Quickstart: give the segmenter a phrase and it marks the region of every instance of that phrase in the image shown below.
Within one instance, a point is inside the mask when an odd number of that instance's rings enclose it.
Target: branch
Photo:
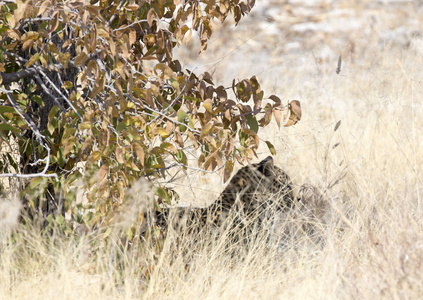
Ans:
[[[46,174],[47,171],[49,166],[50,160],[50,148],[45,146],[44,144],[40,144],[48,151],[47,156],[46,158],[37,160],[36,162],[30,165],[34,165],[40,162],[46,162],[45,168],[42,172],[31,174],[18,174],[12,173],[0,174],[0,178],[3,177],[25,178],[29,178],[42,177],[47,178],[54,177],[56,181],[59,181],[58,176],[56,173],[48,174]]]
[[[76,109],[72,104],[68,98],[61,92],[59,88],[56,87],[56,86],[42,70],[40,70],[40,72],[49,83],[56,91],[68,104],[70,106],[80,119],[82,122],[83,118],[82,117]],[[64,108],[63,107],[54,97],[55,96],[50,95],[54,101],[58,104],[60,108]],[[36,77],[37,81],[41,82],[42,83],[41,79],[38,74]],[[45,90],[46,92],[49,91],[45,86],[44,84]]]
[[[43,67],[37,66],[33,66],[35,67],[31,67],[24,70],[13,73],[6,73],[0,72],[0,75],[2,80],[0,83],[3,85],[7,85],[11,83],[16,82],[22,79],[40,74],[40,71],[50,72],[52,71],[48,69]],[[51,66],[51,68],[55,68],[59,70],[63,70],[65,69],[63,65],[61,64],[55,64]]]
[[[201,168],[191,167],[187,165],[180,163],[175,163],[175,164],[155,170],[144,175],[148,177],[156,173],[170,169],[176,167],[185,167],[185,168],[206,173],[212,174],[216,173],[220,170],[225,166],[225,163],[224,163],[219,167],[216,169],[212,171],[205,170]]]
[[[41,133],[33,120],[22,110],[20,106],[16,103],[11,94],[14,92],[10,91],[10,87],[9,85],[5,85],[5,86],[7,90],[5,91],[8,99],[11,104],[15,110],[25,121],[34,133],[38,142],[43,145],[42,140],[42,139],[46,139],[45,138]]]
[[[44,144],[43,140],[45,137],[41,133],[35,123],[21,108],[15,101],[12,95],[13,91],[10,91],[10,86],[6,85],[6,90],[1,90],[6,94],[9,101],[17,113],[24,119],[35,135],[37,140],[43,148],[47,149],[47,157],[43,159],[39,159],[34,163],[30,165],[34,165],[40,162],[46,162],[46,164],[43,171],[39,173],[31,174],[16,174],[12,173],[0,174],[0,177],[11,177],[22,178],[45,177],[54,177],[58,182],[58,177],[56,173],[48,174],[47,173],[50,162],[50,148]]]

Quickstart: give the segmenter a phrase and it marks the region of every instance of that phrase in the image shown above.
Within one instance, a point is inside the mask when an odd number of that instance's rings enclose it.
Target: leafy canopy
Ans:
[[[35,1],[2,2],[0,17],[0,102],[0,142],[8,144],[17,141],[21,157],[17,159],[9,154],[3,154],[1,172],[36,174],[23,192],[31,196],[52,187],[55,202],[59,191],[66,200],[65,210],[76,215],[72,204],[76,190],[76,181],[82,179],[85,184],[90,209],[95,208],[90,218],[95,223],[122,204],[127,187],[144,175],[154,182],[171,167],[186,169],[192,167],[193,161],[188,157],[195,157],[197,166],[206,171],[223,171],[225,181],[230,177],[235,160],[241,163],[252,158],[260,142],[258,131],[269,124],[273,114],[279,126],[283,120],[288,125],[294,125],[301,117],[299,102],[294,101],[286,108],[274,94],[264,101],[264,93],[255,77],[234,82],[230,87],[216,86],[208,72],[200,75],[183,68],[173,54],[175,47],[188,43],[194,30],[198,33],[201,44],[200,53],[207,49],[207,42],[213,33],[212,22],[215,18],[222,22],[231,14],[236,24],[254,7],[254,1],[225,0],[217,1],[126,0],[119,2],[110,0],[76,1],[34,0]],[[171,191],[162,187],[156,191],[162,199],[169,200]],[[271,153],[276,154],[273,145],[266,140]],[[39,205],[45,209],[41,202],[33,202],[32,207]]]

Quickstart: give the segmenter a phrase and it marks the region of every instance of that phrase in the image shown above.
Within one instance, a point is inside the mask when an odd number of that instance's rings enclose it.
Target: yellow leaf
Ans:
[[[165,129],[161,128],[157,128],[157,132],[162,138],[166,138],[170,135],[169,134]]]
[[[208,123],[204,125],[201,131],[200,136],[200,140],[204,138],[204,137],[208,135],[214,124],[214,122],[208,122]]]
[[[24,51],[28,48],[33,46],[32,45],[34,44],[34,41],[31,39],[27,39],[23,44],[22,47],[22,51]]]
[[[178,151],[175,146],[168,142],[163,142],[160,146],[160,148],[169,150],[169,151],[173,153],[177,153]]]
[[[65,138],[64,144],[65,142],[64,146],[64,150],[63,155],[65,156],[69,153],[70,153],[71,150],[75,144],[75,137],[73,136],[71,137],[70,137],[66,139]]]
[[[6,72],[6,71],[3,64],[1,62],[0,64],[0,72]]]
[[[6,34],[12,39],[17,40],[15,41],[19,41],[21,39],[21,35],[20,32],[14,29],[9,29]]]
[[[21,40],[25,42],[26,41],[30,39],[33,40],[37,40],[39,37],[39,33],[34,31],[30,31],[26,33],[22,35],[22,36]]]
[[[212,115],[214,115],[212,104],[212,100],[211,99],[207,99],[203,104],[203,106],[207,112],[211,114]]]
[[[82,52],[78,55],[77,55],[74,61],[74,65],[75,67],[81,64],[85,64],[85,60],[86,61],[88,57],[86,53],[84,52]]]

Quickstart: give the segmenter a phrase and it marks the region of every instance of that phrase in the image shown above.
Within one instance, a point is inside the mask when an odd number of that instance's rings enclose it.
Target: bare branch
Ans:
[[[47,174],[48,169],[50,162],[50,148],[44,145],[45,144],[40,144],[47,150],[47,156],[46,158],[37,160],[35,163],[30,164],[30,165],[34,165],[40,162],[46,162],[46,164],[42,172],[38,173],[30,174],[20,174],[10,173],[0,174],[0,178],[3,177],[25,178],[45,177],[46,178],[54,177],[57,182],[59,180],[58,175],[55,173]]]
[[[40,72],[49,83],[56,91],[68,104],[78,116],[82,122],[83,118],[82,117],[70,101],[60,90],[60,89],[56,87],[56,86],[42,70],[40,70]],[[61,104],[53,97],[52,98],[60,105],[58,106],[62,108]],[[35,77],[37,78],[42,82],[38,75]]]
[[[200,168],[192,167],[189,166],[181,163],[176,163],[167,167],[161,168],[147,174],[146,175],[147,177],[159,172],[163,171],[176,167],[185,167],[185,168],[206,173],[212,174],[216,173],[224,167],[225,167],[225,163],[216,169],[212,171],[208,171]]]
[[[48,72],[52,71],[48,69],[43,67],[37,66],[33,66],[35,67],[31,67],[24,70],[13,73],[6,73],[0,72],[0,77],[1,75],[2,80],[1,84],[6,85],[10,84],[11,83],[16,82],[22,79],[36,75],[40,73],[40,70],[47,72]],[[65,69],[63,65],[61,64],[55,64],[50,67],[53,69],[63,70]]]
[[[41,79],[39,75],[37,74],[34,75],[34,76],[36,80],[44,91],[54,102],[62,111],[65,111],[65,109],[62,105],[57,99],[59,98],[57,97],[55,97],[47,87]],[[48,77],[44,75],[46,79]]]
[[[7,92],[6,94],[9,101],[15,110],[25,121],[34,133],[38,142],[43,145],[42,140],[42,139],[46,139],[45,138],[41,133],[35,123],[21,108],[14,100],[11,92]],[[9,90],[11,86],[7,85],[6,84],[6,89]]]

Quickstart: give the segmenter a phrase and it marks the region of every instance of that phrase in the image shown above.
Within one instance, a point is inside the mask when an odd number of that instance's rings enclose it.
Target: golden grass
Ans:
[[[270,247],[260,238],[247,249],[239,249],[239,256],[225,255],[223,240],[194,249],[183,249],[178,253],[167,244],[162,252],[138,242],[126,249],[121,243],[121,225],[117,225],[108,238],[104,238],[105,228],[83,233],[76,237],[67,237],[53,230],[53,234],[42,236],[36,225],[31,230],[18,224],[13,233],[0,231],[0,299],[218,299],[272,299],[276,298],[303,299],[418,299],[423,295],[423,207],[421,174],[423,166],[423,114],[421,102],[423,87],[421,82],[423,66],[422,56],[417,47],[404,49],[386,47],[376,54],[372,52],[348,63],[339,76],[328,70],[308,80],[307,87],[302,73],[282,69],[278,82],[290,81],[290,85],[274,87],[270,82],[268,88],[288,97],[296,94],[303,100],[303,120],[294,127],[280,130],[274,127],[263,132],[263,138],[273,142],[278,152],[275,162],[290,174],[297,187],[306,182],[318,187],[329,205],[327,224],[318,224],[326,241],[324,245],[312,245],[303,235],[300,240],[290,239],[286,247]],[[193,247],[187,236],[181,244]],[[342,125],[334,132],[335,124],[340,120]],[[142,198],[143,192],[139,192],[135,198]],[[261,155],[268,155],[263,147]]]

